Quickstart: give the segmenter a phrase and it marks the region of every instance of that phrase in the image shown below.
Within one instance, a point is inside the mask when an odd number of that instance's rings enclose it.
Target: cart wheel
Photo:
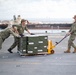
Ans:
[[[53,50],[51,50],[51,54],[54,54],[55,51]]]

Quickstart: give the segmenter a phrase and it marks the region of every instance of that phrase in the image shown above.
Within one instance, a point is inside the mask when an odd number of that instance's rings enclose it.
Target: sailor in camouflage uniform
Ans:
[[[29,34],[33,34],[31,33],[30,33],[26,25],[29,23],[27,20],[22,19],[21,22],[21,24],[19,25],[15,25],[16,29],[17,27],[17,31],[18,31],[20,36],[23,37],[24,35],[23,34],[25,29]],[[16,37],[14,37],[14,42],[10,48],[7,50],[11,53],[13,53],[12,50],[14,48],[18,45],[18,38]]]
[[[0,50],[2,48],[2,44],[5,40],[6,39],[11,35],[9,34],[11,34],[16,37],[19,37],[20,36],[18,32],[15,28],[14,26],[10,28],[8,28],[0,32]]]
[[[66,34],[69,35],[70,35],[70,37],[68,41],[68,47],[67,51],[64,51],[64,53],[70,53],[71,45],[74,49],[73,53],[76,53],[76,45],[74,45],[73,41],[75,40],[76,36],[76,15],[72,18],[75,20],[70,29],[68,33]]]

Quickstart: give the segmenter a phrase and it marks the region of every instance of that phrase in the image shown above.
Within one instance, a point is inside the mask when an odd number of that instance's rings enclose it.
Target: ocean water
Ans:
[[[66,33],[70,30],[68,29],[30,29],[28,30],[32,33],[48,33],[46,34],[53,33]],[[27,33],[26,30],[25,33]]]
[[[68,29],[30,29],[28,30],[32,33],[34,33],[41,34],[39,33],[43,34],[48,33],[46,34],[55,33],[66,33],[70,30]],[[4,30],[5,29],[0,29],[0,32]],[[25,31],[23,32],[27,33],[29,32]]]

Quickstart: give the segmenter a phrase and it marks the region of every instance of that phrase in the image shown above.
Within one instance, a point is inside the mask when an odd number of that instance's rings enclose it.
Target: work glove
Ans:
[[[22,34],[18,34],[22,37],[25,35]]]
[[[33,33],[31,33],[31,35],[36,35]]]

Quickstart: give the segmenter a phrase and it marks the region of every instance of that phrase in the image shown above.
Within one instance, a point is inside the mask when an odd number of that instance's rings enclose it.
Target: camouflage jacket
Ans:
[[[19,35],[15,33],[9,28],[7,29],[6,29],[0,32],[0,37],[4,40],[10,36],[10,34],[11,34],[16,37]]]
[[[20,25],[14,25],[16,26],[19,33],[19,34],[23,34],[25,29],[27,31],[28,30],[27,26],[23,27],[22,27],[21,23]]]
[[[73,23],[69,31],[70,32],[72,33],[70,34],[76,34],[76,22],[74,23]]]

